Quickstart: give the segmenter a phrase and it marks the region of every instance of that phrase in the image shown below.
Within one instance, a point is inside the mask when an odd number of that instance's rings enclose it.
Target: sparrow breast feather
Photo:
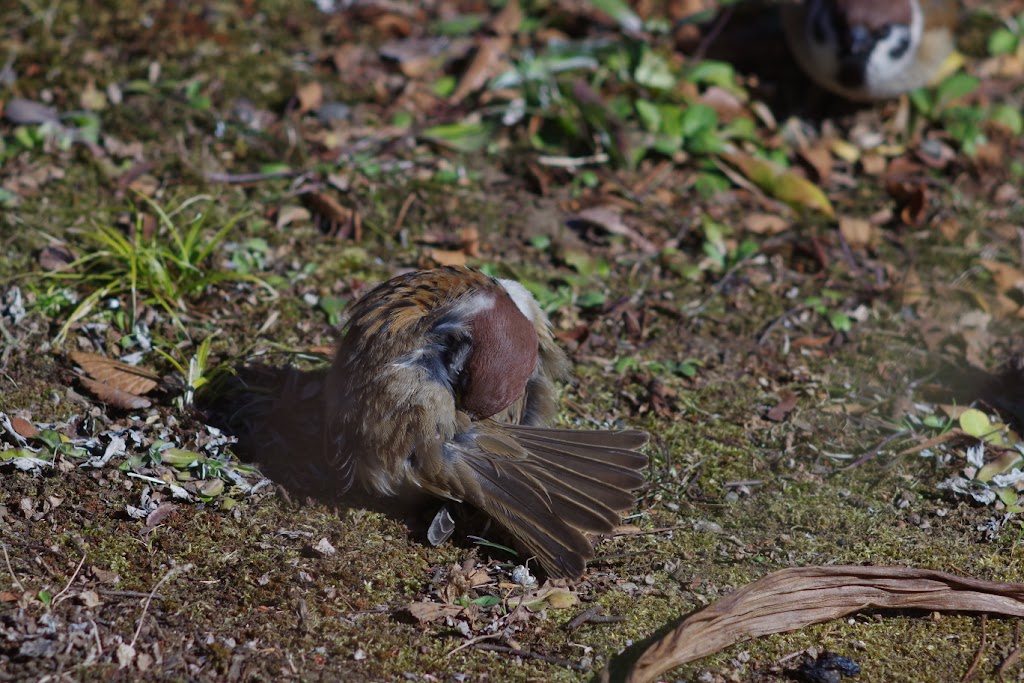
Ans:
[[[325,444],[344,491],[356,483],[377,494],[391,496],[419,490],[448,501],[465,502],[483,511],[511,533],[552,577],[578,578],[594,554],[588,533],[610,533],[621,520],[621,513],[633,506],[648,458],[636,450],[647,441],[647,433],[633,430],[573,430],[548,427],[557,412],[556,381],[569,377],[569,362],[553,338],[550,322],[529,291],[515,281],[493,278],[468,268],[447,268],[403,274],[375,287],[352,306],[327,383]]]

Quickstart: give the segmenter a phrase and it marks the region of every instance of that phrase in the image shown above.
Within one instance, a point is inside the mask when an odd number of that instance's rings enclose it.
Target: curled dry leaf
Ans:
[[[51,272],[63,271],[70,268],[70,267],[78,257],[65,245],[58,243],[46,246],[41,250],[38,258],[40,266],[45,270]]]
[[[142,396],[157,387],[160,378],[157,374],[148,369],[131,365],[96,354],[76,351],[69,354],[70,359],[81,368],[88,376],[79,375],[83,385],[101,400],[113,406],[125,409],[145,409],[153,404]]]
[[[736,590],[686,619],[670,633],[656,641],[639,656],[624,679],[628,683],[644,683],[655,680],[670,669],[712,654],[739,641],[770,634],[791,631],[867,609],[916,609],[945,612],[979,612],[1019,617],[1024,616],[1024,584],[986,581],[930,570],[900,567],[822,566],[789,568],[775,572]],[[610,671],[605,669],[598,680],[610,681]]]
[[[658,247],[636,230],[627,225],[623,219],[621,210],[613,205],[591,207],[583,210],[574,216],[573,220],[595,226],[611,234],[623,236],[630,240],[635,246],[646,253],[655,253],[659,251]]]
[[[416,621],[420,623],[428,623],[442,619],[446,617],[455,617],[467,609],[457,605],[436,603],[432,602],[414,602],[409,604],[407,608],[409,612]]]
[[[344,239],[351,239],[356,242],[361,241],[362,235],[361,217],[358,211],[344,206],[332,196],[323,192],[310,192],[302,195],[302,200],[304,204],[312,214],[320,230],[326,234]]]

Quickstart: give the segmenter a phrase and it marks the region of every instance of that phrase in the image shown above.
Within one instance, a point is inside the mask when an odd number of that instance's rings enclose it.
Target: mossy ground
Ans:
[[[0,483],[0,538],[10,557],[0,569],[1,680],[403,680],[580,681],[692,611],[777,568],[821,564],[890,564],[938,569],[985,579],[1018,581],[1022,564],[1018,522],[936,488],[963,467],[961,448],[946,458],[894,454],[935,434],[920,428],[857,467],[844,469],[901,428],[926,384],[947,403],[992,399],[985,386],[1023,346],[1020,320],[995,318],[969,369],[966,340],[952,339],[936,351],[923,341],[922,321],[950,328],[992,294],[992,281],[977,277],[979,259],[1010,253],[1014,235],[993,225],[1019,225],[1020,212],[999,203],[989,182],[965,160],[930,187],[929,215],[963,226],[952,238],[929,226],[899,227],[873,247],[848,257],[829,227],[807,220],[764,242],[758,256],[726,273],[680,274],[702,258],[698,214],[738,227],[750,211],[781,207],[744,192],[714,203],[692,192],[637,196],[616,191],[636,178],[608,172],[604,191],[626,198],[647,236],[676,236],[674,248],[643,255],[623,236],[591,237],[568,227],[564,218],[593,199],[579,183],[554,184],[539,197],[526,158],[444,157],[467,172],[459,184],[357,167],[360,161],[338,162],[346,174],[345,206],[358,207],[365,230],[361,244],[328,236],[308,219],[279,223],[296,188],[286,179],[224,185],[204,181],[202,173],[282,162],[301,168],[336,163],[304,135],[310,121],[284,118],[265,131],[241,130],[227,112],[244,95],[255,108],[282,111],[299,83],[325,76],[331,36],[311,4],[204,3],[202,10],[157,3],[58,3],[50,14],[24,3],[0,13],[22,74],[17,94],[74,110],[88,85],[126,84],[162,67],[154,92],[130,94],[102,114],[103,132],[144,146],[144,170],[165,207],[206,192],[223,218],[250,211],[228,241],[265,240],[259,275],[274,284],[276,299],[244,285],[215,290],[179,311],[185,330],[156,315],[151,329],[186,353],[215,331],[214,354],[237,374],[190,411],[177,412],[168,390],[148,416],[157,424],[175,416],[178,437],[208,421],[239,437],[238,457],[260,465],[276,485],[224,511],[218,503],[179,504],[155,526],[125,514],[145,485],[116,469],[53,468],[40,475],[4,469]],[[584,604],[532,614],[513,634],[518,647],[572,664],[588,659],[590,671],[474,649],[451,623],[416,624],[403,608],[437,592],[453,565],[508,557],[465,539],[434,548],[422,541],[422,518],[387,502],[338,498],[318,460],[319,392],[326,361],[306,351],[331,344],[333,330],[325,311],[308,299],[349,298],[365,284],[429,261],[427,246],[470,225],[479,231],[480,254],[469,262],[570,294],[552,317],[575,362],[577,381],[563,390],[565,424],[629,425],[652,433],[650,481],[628,521],[642,532],[604,540],[579,591]],[[866,614],[734,646],[671,674],[681,680],[778,680],[789,654],[811,648],[834,650],[860,662],[863,681],[949,680],[965,673],[982,645],[978,678],[991,679],[1019,640],[1015,621],[961,616]],[[4,177],[52,166],[64,173],[0,215],[0,297],[16,285],[41,302],[62,285],[43,276],[38,252],[54,238],[81,247],[81,233],[98,223],[117,224],[134,203],[118,169],[80,145],[7,155]],[[37,307],[17,326],[7,323],[0,410],[44,424],[82,416],[84,433],[109,423],[132,424],[132,415],[83,397],[62,351],[118,349],[129,332],[110,319],[72,335],[64,349],[48,348],[70,309]],[[865,307],[851,331],[839,333],[803,302],[827,288],[837,289],[846,308]],[[380,89],[340,79],[332,96],[357,107],[383,106]],[[863,181],[843,207],[852,212],[891,201],[873,182]],[[624,621],[564,628],[591,601]],[[913,269],[927,303],[910,315],[899,276]],[[211,107],[182,102],[182,83],[198,78]],[[787,394],[797,395],[796,408],[781,422],[763,418]],[[330,29],[377,44],[380,34],[330,23]],[[693,185],[684,168],[667,175],[662,188]],[[135,657],[121,669],[114,648],[132,642]],[[1003,139],[1005,158],[1022,160],[1020,142]],[[587,290],[605,294],[600,305],[576,305]],[[501,615],[500,608],[481,612],[476,628]],[[952,380],[963,367],[985,382]],[[388,147],[370,159],[386,166]],[[316,550],[323,538],[336,552]]]

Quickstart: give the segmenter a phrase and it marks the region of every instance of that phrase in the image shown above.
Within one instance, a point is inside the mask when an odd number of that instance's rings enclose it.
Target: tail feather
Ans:
[[[475,423],[472,436],[458,443],[455,468],[467,501],[483,510],[509,530],[536,557],[550,576],[576,578],[582,574],[586,560],[593,557],[593,548],[585,533],[608,533],[620,522],[622,512],[635,503],[635,497],[631,492],[643,484],[642,468],[647,465],[648,457],[632,450],[646,442],[646,433],[634,431],[609,432],[562,430],[508,425],[487,420]]]

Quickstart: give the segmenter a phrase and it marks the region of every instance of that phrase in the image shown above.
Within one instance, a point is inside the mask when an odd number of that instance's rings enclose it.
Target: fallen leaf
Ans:
[[[87,389],[103,402],[111,406],[127,410],[139,410],[148,408],[152,405],[151,401],[141,396],[121,390],[104,383],[80,375],[79,379]]]
[[[775,214],[761,213],[756,212],[754,213],[746,214],[742,220],[742,224],[743,228],[756,234],[769,235],[774,235],[784,231],[791,225],[789,221]]]
[[[806,209],[819,212],[829,217],[834,217],[835,213],[831,203],[819,187],[791,169],[783,169],[771,161],[739,152],[733,152],[721,155],[723,159],[737,169],[746,178],[770,195],[798,209]]]
[[[409,604],[407,608],[412,617],[421,623],[427,623],[447,617],[453,617],[463,612],[466,608],[457,605],[428,602],[415,602]]]
[[[774,572],[737,590],[687,618],[673,630],[650,645],[632,665],[624,679],[628,683],[645,683],[655,680],[670,669],[712,654],[737,642],[770,634],[791,631],[868,609],[921,610],[948,612],[978,612],[1024,617],[1024,584],[986,581],[930,570],[902,567],[824,566],[789,568]],[[598,680],[610,682],[610,670],[605,668]]]
[[[659,251],[658,247],[637,231],[626,224],[623,220],[621,210],[612,204],[585,209],[576,214],[572,219],[598,227],[609,233],[626,237],[637,247],[646,253],[655,253]]]
[[[502,35],[485,37],[480,40],[476,53],[449,99],[453,103],[458,103],[467,96],[483,87],[490,78],[497,75],[503,69],[503,65],[511,44],[511,37]]]
[[[17,434],[26,439],[35,438],[41,431],[37,428],[29,420],[16,416],[10,418],[11,426]]]
[[[160,376],[151,370],[144,367],[130,365],[126,363],[88,352],[72,351],[69,355],[70,359],[95,380],[127,392],[140,395],[145,394],[157,387]]]
[[[77,258],[73,252],[67,247],[61,244],[51,244],[41,250],[38,259],[41,267],[50,272],[57,272],[67,270],[69,267]]]
[[[519,31],[523,16],[518,0],[509,0],[498,14],[495,15],[489,25],[491,30],[497,35],[504,36],[511,35]]]
[[[992,276],[998,292],[1004,294],[1015,289],[1019,289],[1024,290],[1024,272],[1008,264],[996,261],[982,259],[980,263]]]
[[[323,101],[323,88],[319,82],[314,81],[299,86],[296,92],[296,98],[298,102],[298,110],[300,114],[318,109],[321,105]]]
[[[164,502],[159,505],[151,512],[146,516],[145,526],[151,528],[157,526],[173,512],[177,507],[174,503]]]
[[[851,248],[861,248],[870,246],[873,242],[874,228],[870,222],[863,219],[847,217],[839,217],[839,224],[840,232]]]
[[[318,227],[324,234],[343,239],[351,239],[356,242],[362,241],[362,224],[359,212],[344,206],[331,195],[324,192],[308,192],[301,196],[302,201],[311,213]]]
[[[777,404],[765,413],[764,418],[769,421],[776,422],[782,422],[786,420],[791,412],[794,410],[797,404],[797,397],[793,394],[785,394]]]
[[[833,164],[833,154],[824,146],[820,145],[815,147],[807,147],[801,148],[798,152],[799,157],[814,171],[815,179],[820,183],[827,182],[831,176]]]
[[[424,256],[430,261],[440,266],[464,266],[467,262],[467,255],[465,251],[458,250],[429,249]]]

